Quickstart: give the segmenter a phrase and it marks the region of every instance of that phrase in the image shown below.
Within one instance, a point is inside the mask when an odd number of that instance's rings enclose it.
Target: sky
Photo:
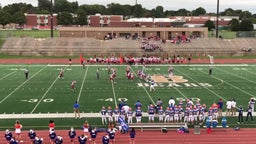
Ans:
[[[163,6],[164,10],[177,10],[183,8],[187,9],[188,10],[194,10],[199,7],[203,7],[208,12],[215,12],[216,14],[217,0],[137,0],[137,3],[143,5],[141,6],[147,9],[152,9],[156,7],[157,6]],[[219,0],[220,6],[220,12],[221,12],[228,8],[232,8],[234,10],[240,9],[244,11],[249,11],[253,14],[256,14],[256,0]],[[79,5],[86,4],[90,4],[88,5],[94,4],[99,4],[107,6],[105,5],[112,3],[126,4],[133,5],[135,4],[136,0],[67,0],[70,2],[77,1]],[[19,2],[32,4],[33,6],[37,6],[38,2],[38,0],[0,0],[0,5],[1,3],[2,7],[13,3],[21,3]]]

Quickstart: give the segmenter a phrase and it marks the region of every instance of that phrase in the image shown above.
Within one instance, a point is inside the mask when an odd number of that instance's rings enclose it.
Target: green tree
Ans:
[[[7,12],[3,11],[5,10],[0,10],[0,23],[3,27],[4,29],[5,27],[5,25],[10,23],[11,21],[11,14]]]
[[[12,17],[12,22],[13,22],[20,25],[20,26],[25,24],[26,22],[26,18],[24,14],[21,12],[19,11],[15,13]]]
[[[231,31],[239,31],[239,20],[235,19],[232,19],[229,23]]]
[[[194,16],[205,15],[206,14],[206,10],[204,8],[200,7],[192,11],[192,15]]]
[[[51,12],[52,5],[50,0],[38,0],[38,7],[39,11],[48,10],[46,11]]]
[[[178,11],[177,9],[175,16],[185,16],[190,15],[191,12],[185,9],[179,9]]]
[[[208,29],[208,31],[210,31],[215,28],[215,25],[213,21],[209,20],[207,20],[204,25],[204,27],[207,27]]]
[[[239,17],[241,20],[244,19],[248,19],[252,17],[252,13],[248,11],[242,11],[244,12],[240,13]]]
[[[244,19],[242,20],[241,21],[239,27],[240,27],[240,31],[252,31],[253,29],[253,23],[248,19]]]
[[[133,6],[133,12],[132,10],[134,17],[140,18],[138,17],[143,17],[144,15],[144,9],[143,9],[141,4],[137,4]]]
[[[154,9],[152,10],[154,10],[153,13],[154,17],[157,18],[161,18],[165,17],[164,12],[164,10],[162,6],[158,6]]]
[[[86,11],[82,8],[78,8],[76,12],[77,16],[75,20],[75,23],[79,25],[87,25],[87,15]]]
[[[65,12],[63,11],[73,13],[77,10],[78,6],[78,2],[71,2],[71,3],[66,0],[54,0],[54,12],[58,13],[61,12]]]
[[[58,23],[60,25],[73,25],[74,21],[72,14],[68,12],[62,12],[60,13],[59,13],[57,17]]]

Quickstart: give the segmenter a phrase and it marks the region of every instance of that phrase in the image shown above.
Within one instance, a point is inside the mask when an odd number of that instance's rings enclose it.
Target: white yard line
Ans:
[[[55,83],[59,78],[59,77],[58,75],[56,79],[55,79],[47,90],[41,98],[37,103],[36,105],[31,112],[32,114],[38,106],[45,97],[47,94],[51,89]]]
[[[1,80],[11,75],[16,72],[18,71],[14,71],[6,75],[0,79]]]
[[[89,67],[89,65],[88,65],[86,70],[84,74],[83,80],[80,88],[79,94],[77,100],[77,102],[79,102],[81,95],[84,83],[85,83],[85,81]]]
[[[240,88],[226,81],[222,80],[223,82],[238,90],[253,97],[254,97],[254,95],[247,92],[248,91],[243,90]],[[213,75],[211,76],[217,79],[219,79],[219,78]],[[201,71],[203,73],[208,74],[208,73]]]
[[[147,90],[144,85],[142,87],[148,96],[152,103],[152,104],[156,105],[156,104]],[[133,71],[134,75],[136,75],[136,77],[137,77],[139,82],[142,83],[140,79],[138,77],[137,73],[135,73],[135,72],[132,68],[131,66],[131,70]]]
[[[48,66],[44,66],[43,68],[38,71],[38,72],[33,75],[27,80],[25,81],[13,90],[13,91],[0,101],[0,103],[4,102],[6,99],[14,93],[25,84],[31,79],[34,77],[47,67]]]
[[[113,81],[111,81],[112,86],[112,90],[115,103],[115,107],[117,107],[117,102],[115,93]]]
[[[207,90],[218,97],[225,101],[227,101],[227,100],[213,91],[207,87],[202,87]],[[177,70],[174,71],[176,71],[182,74],[182,75],[187,77],[195,82],[199,83],[199,82],[187,75]]]

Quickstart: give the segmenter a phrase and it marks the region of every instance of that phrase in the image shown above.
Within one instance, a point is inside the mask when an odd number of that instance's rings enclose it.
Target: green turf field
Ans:
[[[225,101],[234,97],[237,102],[237,106],[242,105],[246,107],[250,98],[255,96],[256,88],[255,74],[256,69],[255,65],[250,65],[244,64],[242,65],[217,65],[213,66],[213,75],[209,76],[208,72],[209,66],[205,65],[174,65],[174,75],[181,76],[189,81],[184,83],[174,83],[170,81],[169,83],[157,83],[155,92],[149,92],[149,83],[136,77],[134,81],[128,81],[125,75],[125,70],[126,66],[114,66],[117,70],[116,84],[112,84],[109,80],[109,75],[107,71],[107,66],[99,65],[92,65],[88,66],[84,69],[80,66],[42,65],[0,65],[0,113],[57,113],[71,113],[73,110],[73,104],[77,99],[81,106],[81,111],[87,113],[100,111],[102,106],[109,106],[114,107],[119,104],[120,99],[125,99],[128,105],[133,106],[136,101],[140,100],[144,106],[142,110],[146,111],[147,106],[150,102],[154,104],[159,97],[164,101],[165,107],[170,97],[177,99],[184,99],[191,98],[195,100],[199,99],[208,106],[217,101],[221,98]],[[153,75],[163,76],[167,75],[168,66],[147,66],[146,73]],[[65,67],[64,79],[59,79],[58,76],[61,67]],[[70,84],[73,80],[77,80],[76,88],[74,92],[70,90]],[[24,68],[29,68],[30,72],[30,77],[25,81]],[[96,80],[96,69],[100,67],[100,80]],[[142,66],[132,66],[132,70],[136,73]]]

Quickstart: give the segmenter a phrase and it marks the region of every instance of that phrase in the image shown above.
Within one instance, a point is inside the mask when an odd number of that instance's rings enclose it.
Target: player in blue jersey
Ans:
[[[79,144],[86,144],[87,139],[88,139],[87,135],[81,134],[83,135],[79,136],[78,137]]]
[[[34,140],[36,136],[36,132],[31,129],[30,131],[29,129],[28,137],[30,138],[31,144],[33,144]]]
[[[162,107],[163,106],[160,106],[158,112],[159,122],[163,122],[164,115],[164,111]]]
[[[154,122],[154,106],[151,104],[148,109],[148,118],[149,122]]]
[[[76,132],[72,126],[68,133],[68,135],[70,139],[71,144],[74,144],[76,135]]]
[[[116,124],[118,121],[119,115],[120,117],[120,112],[118,107],[117,106],[113,112],[114,114],[114,120]]]
[[[113,111],[111,107],[112,106],[109,106],[107,112],[108,122],[113,122]]]
[[[136,121],[137,123],[141,123],[142,113],[141,107],[138,107],[135,112]]]
[[[107,111],[104,106],[103,106],[101,110],[101,114],[102,122],[103,126],[105,124],[107,124],[107,122],[106,115]]]
[[[132,108],[129,108],[128,113],[127,111],[128,123],[133,123],[133,113]]]

